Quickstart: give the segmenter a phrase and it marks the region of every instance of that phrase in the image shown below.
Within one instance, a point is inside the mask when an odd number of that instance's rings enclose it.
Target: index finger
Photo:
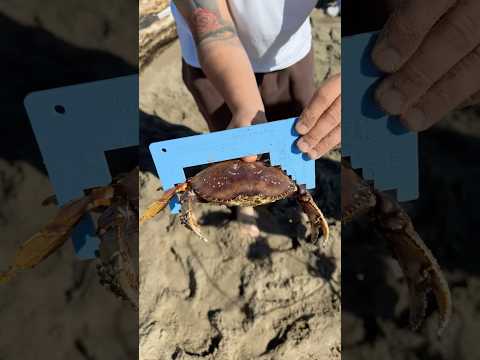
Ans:
[[[295,130],[301,135],[307,134],[315,125],[320,117],[332,104],[340,95],[341,91],[341,74],[336,74],[328,79],[316,92],[305,109],[303,111],[295,126]]]
[[[389,73],[397,71],[415,52],[421,44],[429,31],[442,16],[445,13],[456,4],[457,0],[441,0],[429,1],[405,0],[395,10],[388,20],[380,34],[371,55],[374,63],[380,70]]]

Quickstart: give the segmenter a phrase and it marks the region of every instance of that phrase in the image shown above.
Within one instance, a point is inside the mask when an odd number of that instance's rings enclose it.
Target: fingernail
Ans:
[[[382,71],[390,73],[395,71],[399,69],[401,65],[401,57],[397,50],[390,47],[385,47],[381,46],[373,50],[372,57],[374,62]]]
[[[380,85],[375,94],[378,102],[381,107],[388,113],[393,115],[397,115],[401,113],[404,103],[404,97],[402,93],[394,88],[389,82],[385,82]]]
[[[258,157],[255,155],[250,155],[252,156],[243,157],[242,160],[246,162],[253,162],[257,161]]]
[[[315,160],[319,158],[320,156],[318,155],[320,155],[317,151],[313,150],[309,152],[308,151],[308,156],[309,156],[311,160]]]
[[[310,149],[310,145],[302,138],[300,138],[297,142],[297,146],[300,150],[301,152],[306,153]]]
[[[304,124],[300,123],[296,125],[296,131],[300,134],[302,135],[306,133],[308,129]]]
[[[420,131],[425,129],[429,126],[428,125],[426,117],[424,113],[420,108],[414,107],[409,110],[406,114],[401,117],[402,123],[409,129],[413,131]]]

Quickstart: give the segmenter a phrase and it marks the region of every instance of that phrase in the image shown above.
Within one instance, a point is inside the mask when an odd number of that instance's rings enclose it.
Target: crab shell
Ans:
[[[254,206],[271,203],[289,196],[293,194],[297,191],[297,186],[281,169],[274,167],[269,167],[260,162],[253,162],[249,163],[239,160],[235,160],[215,164],[205,169],[189,180],[189,184],[196,194],[202,199],[208,202],[231,206]]]

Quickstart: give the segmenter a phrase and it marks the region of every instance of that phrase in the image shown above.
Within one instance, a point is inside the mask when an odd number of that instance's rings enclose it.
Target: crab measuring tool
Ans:
[[[378,190],[397,190],[397,200],[402,201],[415,200],[418,196],[418,162],[417,135],[406,130],[401,124],[398,118],[385,115],[375,104],[373,98],[373,92],[379,80],[383,74],[379,72],[370,60],[371,52],[377,33],[366,33],[342,39],[342,78],[344,82],[342,94],[342,156],[350,158],[351,166],[355,169],[361,168],[364,180],[374,180],[375,186]]]
[[[138,75],[132,75],[111,79],[35,92],[26,97],[24,103],[59,205],[59,207],[74,199],[84,196],[84,190],[89,188],[108,185],[113,181],[105,155],[106,151],[135,146],[139,144],[138,125]],[[95,233],[95,228],[90,215],[86,215],[74,230],[72,236],[76,254],[83,259],[93,258],[100,242]]]
[[[299,135],[294,129],[296,118],[282,120],[240,128],[158,142],[150,144],[149,148],[158,174],[166,190],[177,184],[185,182],[184,168],[258,154],[269,153],[271,166],[279,166],[300,185],[305,185],[307,189],[315,189],[315,162],[300,152],[295,143]],[[178,213],[181,208],[177,197],[171,199],[170,206],[172,213]]]

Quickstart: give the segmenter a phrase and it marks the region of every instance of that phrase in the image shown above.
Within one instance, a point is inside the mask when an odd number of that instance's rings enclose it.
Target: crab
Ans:
[[[140,224],[152,218],[165,208],[171,199],[177,194],[181,193],[180,202],[182,206],[180,222],[206,242],[206,237],[201,233],[196,219],[191,208],[197,202],[206,202],[229,206],[251,207],[275,202],[288,197],[295,197],[308,217],[311,225],[310,242],[316,243],[321,230],[323,234],[323,245],[328,240],[329,232],[328,224],[322,212],[314,201],[311,195],[304,187],[298,185],[278,167],[268,166],[264,161],[247,162],[236,159],[214,164],[201,171],[186,181],[167,190],[161,198],[150,205],[140,220]]]
[[[368,215],[376,229],[389,243],[390,247],[404,274],[408,286],[410,311],[409,319],[411,328],[415,330],[421,326],[426,315],[427,301],[427,293],[433,291],[440,318],[438,332],[440,337],[448,323],[451,316],[452,308],[450,290],[436,259],[415,230],[409,216],[396,200],[387,194],[379,191],[360,177],[350,166],[345,158],[342,162],[341,176],[342,184],[341,206],[342,210],[342,222],[347,223],[363,214]]]
[[[110,185],[86,190],[84,197],[73,200],[61,207],[58,213],[50,223],[24,243],[17,251],[13,265],[6,272],[0,272],[0,284],[8,282],[20,270],[33,268],[58,250],[69,238],[73,230],[87,212],[99,213],[97,221],[97,234],[101,241],[97,256],[98,260],[97,269],[101,284],[105,286],[119,297],[129,302],[134,308],[138,310],[138,265],[136,251],[138,254],[138,168],[113,181]],[[44,206],[56,201],[53,196],[44,201]]]

